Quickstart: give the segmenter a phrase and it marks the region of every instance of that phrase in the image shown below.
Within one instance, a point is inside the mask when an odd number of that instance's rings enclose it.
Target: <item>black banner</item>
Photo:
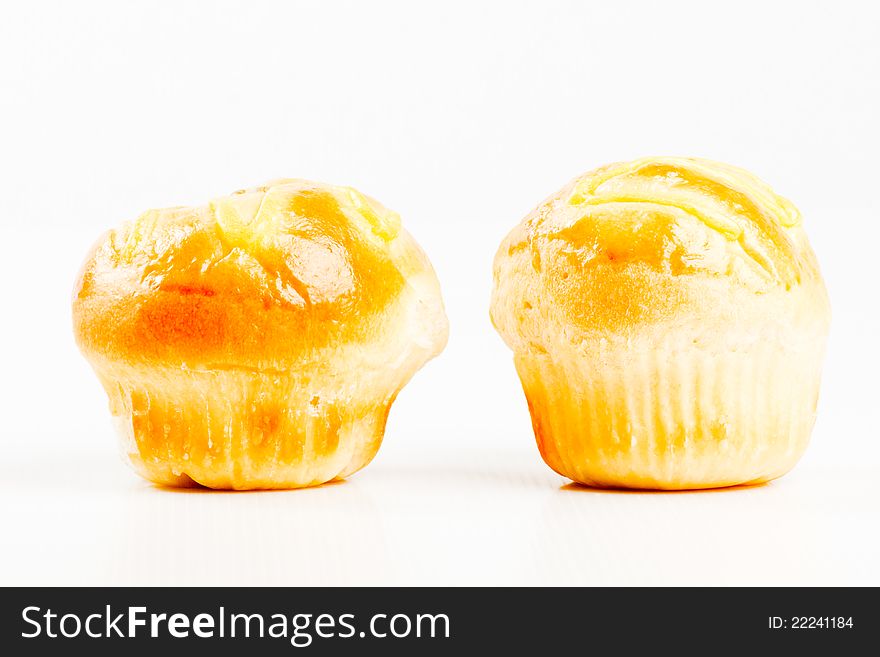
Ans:
[[[365,650],[404,655],[440,655],[463,649],[521,652],[563,649],[586,653],[606,649],[625,655],[635,648],[652,647],[677,654],[706,654],[717,651],[808,648],[840,651],[856,648],[877,635],[880,607],[869,589],[661,589],[657,588],[591,589],[505,588],[486,589],[426,588],[220,588],[72,589],[36,588],[0,590],[0,646],[5,654],[62,654],[66,649],[87,651],[90,655],[115,655],[160,650],[163,657],[210,650],[210,654],[348,654]]]

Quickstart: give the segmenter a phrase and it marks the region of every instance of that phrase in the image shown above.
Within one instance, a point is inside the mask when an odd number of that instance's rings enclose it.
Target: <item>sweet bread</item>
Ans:
[[[706,488],[767,481],[786,473],[804,452],[813,426],[830,311],[825,286],[796,208],[751,174],[739,168],[699,159],[662,157],[608,165],[577,178],[537,207],[502,243],[495,259],[491,315],[494,325],[511,349],[527,400],[540,453],[551,468],[577,482],[594,486],[669,489]]]
[[[437,280],[429,261],[393,212],[353,189],[297,180],[282,180],[217,199],[204,206],[153,210],[105,235],[88,257],[74,290],[73,317],[76,340],[107,392],[125,453],[141,476],[169,487],[198,483],[215,489],[291,488],[314,485],[351,474],[370,462],[380,445],[391,402],[416,370],[443,349],[449,332]]]

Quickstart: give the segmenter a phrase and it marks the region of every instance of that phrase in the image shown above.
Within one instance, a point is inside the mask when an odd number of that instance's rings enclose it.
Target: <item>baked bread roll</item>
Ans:
[[[106,389],[125,453],[141,476],[162,485],[183,486],[194,482],[211,488],[256,489],[304,487],[347,476],[365,466],[379,448],[391,402],[413,374],[445,346],[448,330],[438,283],[427,257],[400,224],[398,216],[356,190],[299,180],[278,180],[260,188],[238,192],[203,206],[152,210],[104,236],[87,259],[77,283],[72,304],[76,341]]]
[[[648,158],[605,166],[579,177],[539,206],[504,239],[495,259],[491,318],[511,350],[527,398],[539,450],[549,467],[572,480],[592,486],[661,489],[691,489],[766,482],[791,469],[806,448],[814,421],[830,311],[825,287],[796,208],[753,175],[736,167],[694,158]]]

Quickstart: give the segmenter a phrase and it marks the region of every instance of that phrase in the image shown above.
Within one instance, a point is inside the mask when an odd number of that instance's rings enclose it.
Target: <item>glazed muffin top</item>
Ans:
[[[761,297],[774,300],[796,313],[827,324],[828,304],[817,261],[805,235],[798,210],[751,173],[737,167],[695,158],[652,157],[601,167],[577,178],[541,204],[505,238],[495,258],[492,320],[510,346],[541,342],[541,324],[566,324],[572,341],[588,333],[630,333],[655,324],[672,325],[693,320],[732,322],[747,316],[741,312]]]
[[[322,350],[386,339],[384,334],[411,327],[414,333],[400,338],[418,342],[433,355],[445,344],[446,324],[436,279],[425,255],[401,226],[398,215],[354,189],[286,178],[216,199],[205,206],[152,210],[104,235],[87,258],[75,287],[73,303],[74,328],[79,346],[88,354],[131,362],[207,367],[285,368],[304,359],[319,358]],[[423,321],[412,327],[392,326],[403,302],[423,305]]]

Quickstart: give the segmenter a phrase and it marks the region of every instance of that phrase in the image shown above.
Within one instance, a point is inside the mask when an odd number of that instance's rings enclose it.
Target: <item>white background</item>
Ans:
[[[447,2],[429,3],[327,2],[7,3],[0,24],[0,286],[0,584],[880,584],[880,477],[878,255],[880,232],[880,43],[874,2],[653,3]],[[808,454],[792,473],[767,487],[713,492],[671,494],[604,492],[570,487],[540,461],[510,354],[487,320],[492,258],[500,240],[531,208],[573,176],[604,163],[649,154],[700,155],[750,168],[800,207],[830,288],[834,317],[817,426]],[[417,374],[392,409],[385,444],[373,464],[344,483],[303,491],[241,494],[161,491],[135,477],[118,459],[104,392],[72,341],[69,303],[76,272],[88,248],[102,231],[151,207],[195,203],[276,177],[302,177],[355,186],[396,210],[432,259],[442,284],[452,329],[447,351]]]

